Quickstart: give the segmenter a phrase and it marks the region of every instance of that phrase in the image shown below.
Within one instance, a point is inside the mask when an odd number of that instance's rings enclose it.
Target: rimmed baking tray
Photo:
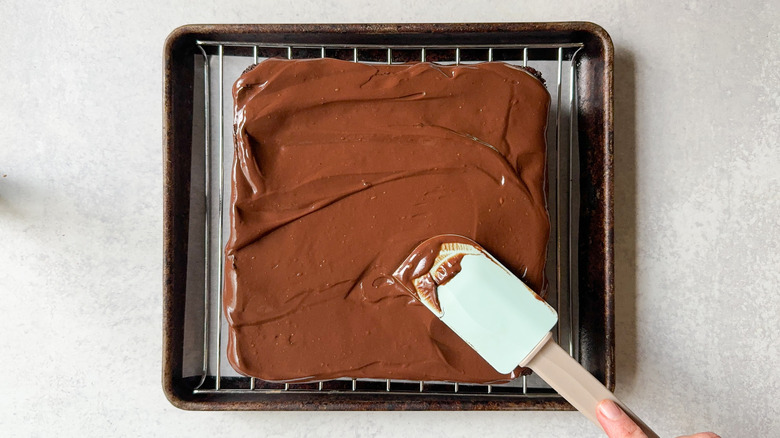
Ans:
[[[198,410],[254,409],[278,410],[435,409],[566,410],[572,407],[534,375],[501,385],[470,385],[449,383],[342,379],[312,384],[279,384],[238,376],[225,361],[225,323],[221,310],[222,258],[229,187],[228,176],[232,153],[232,104],[229,88],[244,68],[267,57],[307,58],[331,57],[360,62],[387,63],[429,61],[447,64],[500,61],[529,66],[542,72],[553,100],[548,125],[548,207],[552,223],[546,274],[550,282],[548,300],[559,312],[560,322],[554,333],[556,340],[609,388],[614,388],[613,252],[612,87],[613,46],[607,33],[596,24],[581,22],[557,23],[308,25],[191,25],[178,28],[169,35],[164,48],[164,141],[163,387],[167,398],[179,408]]]

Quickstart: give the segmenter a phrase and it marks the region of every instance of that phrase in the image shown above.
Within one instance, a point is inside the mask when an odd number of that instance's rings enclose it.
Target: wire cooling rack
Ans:
[[[439,45],[391,45],[297,44],[293,42],[261,43],[198,40],[197,44],[193,104],[193,146],[187,291],[185,311],[185,336],[182,362],[184,376],[200,376],[193,394],[312,393],[347,393],[380,395],[393,392],[448,395],[455,397],[467,395],[526,397],[548,397],[555,392],[535,375],[525,376],[508,383],[497,385],[479,385],[438,382],[362,379],[343,379],[301,384],[267,382],[238,375],[226,362],[226,322],[222,312],[224,255],[223,250],[227,235],[229,178],[233,152],[232,139],[232,100],[229,96],[233,81],[249,66],[270,57],[297,59],[328,57],[368,63],[434,62],[447,65],[497,61],[534,68],[542,73],[552,98],[547,131],[548,192],[547,200],[551,223],[551,235],[547,257],[548,301],[559,313],[559,323],[553,334],[556,341],[574,357],[579,359],[577,262],[576,253],[577,243],[578,186],[577,131],[577,58],[583,43],[551,44]]]

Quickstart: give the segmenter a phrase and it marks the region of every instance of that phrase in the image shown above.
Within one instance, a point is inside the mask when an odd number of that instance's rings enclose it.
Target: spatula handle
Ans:
[[[600,401],[607,399],[614,401],[636,423],[649,438],[658,438],[658,435],[654,432],[621,402],[603,385],[548,336],[546,341],[528,363],[524,365],[530,368],[591,421],[600,426],[596,416],[596,408]]]

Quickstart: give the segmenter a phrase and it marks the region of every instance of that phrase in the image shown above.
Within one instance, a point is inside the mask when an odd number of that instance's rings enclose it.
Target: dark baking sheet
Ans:
[[[576,80],[576,135],[578,169],[576,193],[570,196],[578,198],[577,222],[572,225],[579,237],[571,255],[578,267],[575,274],[578,308],[576,353],[582,364],[610,388],[614,387],[613,267],[612,254],[612,44],[606,31],[591,23],[566,23],[347,25],[194,25],[177,28],[166,41],[164,55],[164,208],[163,387],[169,400],[178,407],[197,410],[238,409],[376,409],[537,409],[541,410],[572,409],[563,399],[553,393],[519,397],[501,392],[448,394],[444,392],[418,393],[411,391],[382,392],[380,381],[372,391],[230,391],[231,381],[226,382],[225,391],[199,392],[194,390],[201,382],[200,377],[183,377],[185,306],[187,292],[189,230],[193,155],[203,152],[193,150],[193,128],[196,116],[194,108],[195,58],[201,55],[197,40],[263,43],[294,43],[298,45],[420,45],[428,46],[583,43],[583,47],[577,59]],[[403,51],[397,51],[394,61],[403,61]],[[556,56],[538,51],[535,56]],[[252,49],[233,48],[238,52]]]

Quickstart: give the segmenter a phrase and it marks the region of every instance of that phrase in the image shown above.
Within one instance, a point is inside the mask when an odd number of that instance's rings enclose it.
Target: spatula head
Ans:
[[[427,240],[414,249],[392,276],[399,281],[421,302],[475,350],[500,373],[509,373],[528,357],[558,320],[556,311],[511,272],[475,242],[465,237],[454,235],[442,235]]]

